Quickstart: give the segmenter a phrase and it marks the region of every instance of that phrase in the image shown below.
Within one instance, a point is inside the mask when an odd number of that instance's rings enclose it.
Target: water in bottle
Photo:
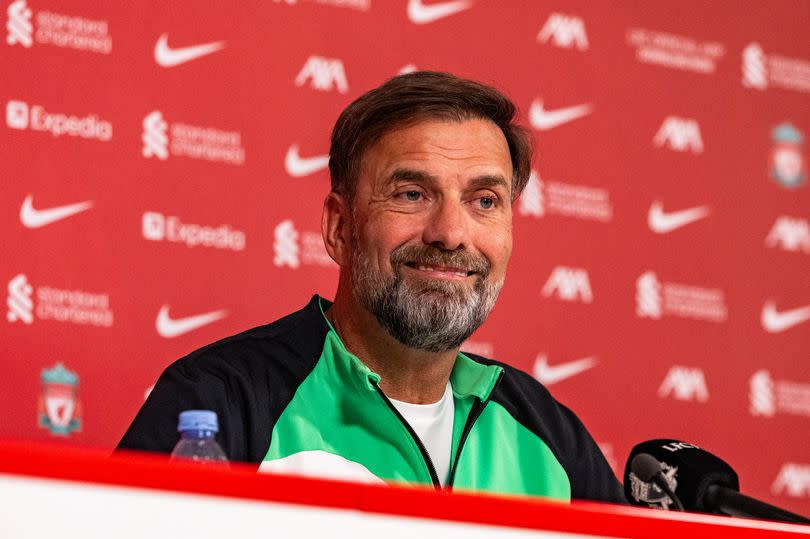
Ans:
[[[171,460],[184,460],[207,464],[213,464],[227,467],[227,457],[215,439],[215,435],[218,431],[218,419],[215,412],[208,410],[187,410],[179,414],[178,429],[181,437],[171,454]]]

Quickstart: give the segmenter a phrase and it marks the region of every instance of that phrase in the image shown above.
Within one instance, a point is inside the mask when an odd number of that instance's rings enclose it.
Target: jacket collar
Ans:
[[[459,351],[450,376],[450,382],[455,396],[461,398],[474,396],[483,401],[488,399],[498,380],[502,371],[501,367],[494,365],[486,365],[478,362]],[[329,332],[327,339],[333,342],[339,356],[345,358],[352,373],[363,380],[364,384],[369,389],[375,390],[374,385],[380,382],[380,376],[369,369],[361,360],[346,349],[339,336],[326,317],[324,313],[333,303],[315,294],[306,309],[318,312],[320,320],[328,327]]]

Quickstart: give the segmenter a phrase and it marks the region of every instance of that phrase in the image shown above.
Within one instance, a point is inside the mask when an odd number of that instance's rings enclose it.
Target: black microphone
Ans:
[[[669,482],[671,479],[666,476],[662,468],[662,463],[658,461],[650,455],[645,453],[640,453],[635,455],[630,462],[631,473],[640,481],[633,493],[637,492],[638,489],[643,488],[639,485],[647,485],[651,484],[658,487],[663,495],[667,495],[670,501],[668,504],[661,496],[654,492],[639,493],[638,498],[645,497],[648,501],[653,497],[660,502],[665,509],[668,508],[669,503],[673,503],[678,511],[685,511],[684,506],[673,490]]]
[[[670,439],[658,439],[641,443],[633,448],[626,464],[624,486],[626,498],[631,504],[666,509],[678,499],[685,510],[708,513],[795,523],[810,524],[809,519],[739,493],[739,480],[737,474],[726,462],[693,444]],[[672,496],[658,485],[662,480],[672,491]],[[659,473],[663,477],[656,480]]]

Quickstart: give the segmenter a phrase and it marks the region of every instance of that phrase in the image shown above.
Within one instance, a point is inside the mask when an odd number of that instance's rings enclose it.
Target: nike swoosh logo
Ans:
[[[708,216],[711,209],[707,206],[700,206],[672,212],[664,212],[662,202],[656,201],[651,204],[648,214],[648,225],[651,230],[659,234],[663,234],[667,233]]]
[[[93,205],[93,201],[87,201],[45,209],[36,210],[32,205],[33,195],[29,194],[25,199],[20,210],[20,219],[23,225],[28,228],[37,228],[42,227],[90,209]]]
[[[170,48],[168,44],[168,35],[164,33],[159,38],[155,46],[154,53],[155,60],[158,65],[168,68],[176,66],[218,51],[225,47],[224,41],[203,44],[179,48]]]
[[[545,110],[542,99],[534,99],[530,107],[529,114],[529,122],[536,130],[549,130],[587,115],[591,113],[593,109],[592,104],[583,104],[552,110]]]
[[[170,305],[163,305],[158,314],[156,321],[156,329],[159,335],[165,338],[173,338],[189,332],[214,322],[226,316],[227,310],[220,310],[182,318],[172,319],[169,314]]]
[[[587,357],[553,366],[548,364],[546,356],[540,354],[535,361],[533,372],[535,379],[546,386],[550,386],[563,380],[574,376],[594,367],[597,363],[596,357]]]
[[[329,162],[329,155],[320,155],[304,158],[300,157],[298,145],[291,145],[286,153],[285,162],[285,169],[290,176],[297,177],[307,176],[327,167]]]
[[[434,3],[426,5],[422,0],[409,0],[407,8],[407,14],[410,21],[415,24],[426,24],[457,13],[472,7],[472,2],[468,0],[458,0]]]
[[[781,312],[777,310],[774,301],[769,301],[763,307],[761,315],[761,323],[763,328],[770,333],[778,333],[789,329],[810,319],[810,305]]]

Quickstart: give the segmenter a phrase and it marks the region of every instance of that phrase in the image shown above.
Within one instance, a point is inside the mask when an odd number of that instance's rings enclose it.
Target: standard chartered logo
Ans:
[[[749,410],[752,415],[770,417],[774,416],[776,412],[775,387],[774,383],[768,371],[763,369],[755,373],[751,378],[749,384],[749,395],[750,403]]]
[[[742,82],[743,86],[762,90],[766,90],[768,83],[768,77],[766,67],[766,58],[763,50],[758,43],[750,43],[743,51],[742,58]]]
[[[170,156],[220,162],[233,165],[245,165],[245,150],[241,144],[241,132],[232,130],[224,130],[214,127],[198,126],[174,121],[170,123],[165,119],[161,111],[155,110],[145,116],[143,120],[142,147],[143,158],[155,157],[160,160],[167,160]]]
[[[32,38],[33,30],[33,26],[31,22],[32,12],[27,6],[25,0],[17,0],[9,5],[7,10],[8,20],[6,26],[8,33],[6,42],[10,45],[20,44],[27,48],[31,47],[33,42]]]
[[[27,277],[23,274],[19,274],[11,279],[8,285],[8,289],[7,308],[8,306],[7,318],[9,322],[23,321],[26,325],[33,323],[33,310],[34,306],[32,298],[33,288],[27,281]]]
[[[662,308],[661,285],[654,272],[648,271],[640,276],[637,280],[636,285],[636,312],[639,317],[644,317],[658,319],[662,318]]]
[[[297,269],[300,265],[298,240],[299,234],[292,221],[288,219],[277,225],[274,231],[274,264],[279,267],[286,266]]]
[[[519,214],[537,217],[543,217],[545,213],[543,193],[543,184],[536,171],[532,171],[528,181],[520,198],[519,207]]]
[[[21,273],[12,278],[8,283],[7,312],[7,320],[11,323],[19,321],[29,325],[36,320],[47,320],[64,323],[109,327],[113,326],[113,315],[108,293],[95,293],[73,288],[67,289],[41,285],[34,287],[29,283],[26,275]]]
[[[168,149],[169,140],[167,132],[168,126],[160,111],[153,111],[144,118],[142,139],[143,145],[142,153],[145,158],[156,157],[161,160],[166,160],[169,154]]]

